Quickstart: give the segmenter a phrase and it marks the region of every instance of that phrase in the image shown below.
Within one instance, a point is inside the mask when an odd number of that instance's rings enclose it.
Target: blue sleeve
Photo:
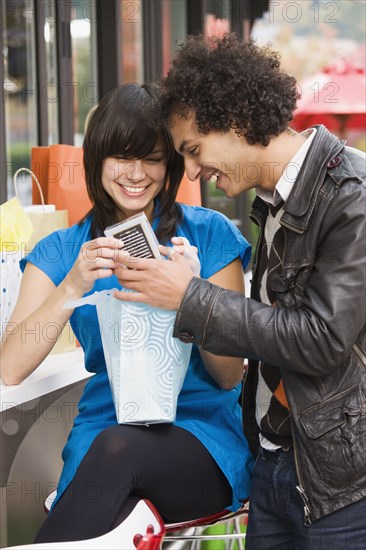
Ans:
[[[200,207],[183,207],[184,216],[183,231],[190,242],[198,248],[198,253],[201,264],[201,276],[206,279],[225,267],[237,258],[240,258],[244,270],[249,263],[251,254],[251,246],[238,229],[226,216],[221,213]]]
[[[20,267],[23,273],[28,262],[33,264],[43,271],[52,281],[57,287],[68,273],[76,258],[74,248],[66,237],[68,230],[61,230],[50,234],[37,243],[31,252],[24,257],[20,262]]]

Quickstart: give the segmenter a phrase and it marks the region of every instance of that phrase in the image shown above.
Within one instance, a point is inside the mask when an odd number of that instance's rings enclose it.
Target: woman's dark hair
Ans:
[[[189,110],[194,110],[199,132],[206,134],[212,131],[226,132],[233,128],[239,136],[243,136],[249,144],[257,144],[268,145],[271,137],[276,136],[286,129],[293,116],[299,94],[296,87],[296,80],[280,70],[279,55],[267,47],[258,47],[254,42],[246,43],[238,39],[236,35],[228,33],[222,38],[198,36],[191,36],[181,47],[172,63],[172,67],[167,76],[162,80],[163,94],[161,121],[166,124],[173,111],[182,117],[186,117]]]
[[[118,156],[128,159],[144,158],[152,152],[159,137],[163,136],[166,146],[167,168],[164,186],[157,197],[159,206],[158,211],[153,215],[161,217],[156,233],[159,240],[164,243],[174,234],[176,225],[182,217],[182,211],[175,201],[179,185],[184,173],[184,163],[182,157],[175,152],[171,138],[167,130],[156,126],[156,111],[159,101],[159,90],[155,86],[130,83],[113,90],[105,95],[92,115],[88,124],[84,140],[84,165],[87,189],[93,208],[80,222],[84,221],[88,215],[92,213],[92,238],[102,235],[105,228],[122,220],[121,213],[115,203],[102,186],[102,173],[103,161],[108,157]]]

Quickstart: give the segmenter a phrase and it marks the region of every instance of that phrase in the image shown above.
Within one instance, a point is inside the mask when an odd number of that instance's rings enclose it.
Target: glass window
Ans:
[[[47,80],[46,89],[41,91],[47,99],[48,117],[48,143],[51,144],[58,143],[59,139],[58,108],[58,95],[60,92],[58,84],[57,71],[56,35],[56,34],[55,6],[54,1],[48,2],[45,7],[45,13],[44,36],[46,48],[46,62]]]
[[[90,109],[97,104],[98,100],[97,61],[96,46],[96,18],[95,1],[85,0],[73,0],[72,4],[71,27],[72,59],[72,74],[74,94],[74,145],[81,146],[83,141],[85,121]]]
[[[3,86],[5,109],[6,150],[7,162],[7,175],[8,197],[14,196],[14,190],[12,176],[19,167],[30,167],[30,155],[31,147],[37,143],[36,89],[35,50],[35,38],[33,30],[35,26],[33,0],[4,0],[1,4],[3,27],[2,26],[3,37],[4,81]],[[19,193],[22,204],[31,204],[31,187],[27,178],[22,177],[19,181]]]
[[[219,1],[210,3],[211,2],[204,3],[204,18],[203,22],[204,26],[204,36],[215,36],[222,37],[225,32],[230,32],[230,19],[231,13],[229,3],[220,0]],[[221,212],[234,221],[236,221],[236,207],[235,200],[228,200],[222,190],[216,189],[215,184],[206,184],[205,190],[205,206]]]
[[[204,2],[203,5],[204,26],[203,31],[205,36],[213,36],[222,37],[225,33],[230,32],[230,18],[237,15],[235,12],[237,2],[232,6],[230,1],[222,0],[217,0],[214,2]]]
[[[142,17],[142,4],[141,0],[120,0],[119,5],[119,10],[120,40],[119,46],[121,50],[121,72],[123,82],[134,82],[142,84],[144,71],[143,60],[143,40]]]
[[[171,60],[180,43],[184,43],[186,39],[187,33],[186,0],[174,0],[174,3],[170,0],[163,0],[162,5],[162,20],[163,38],[162,42],[163,68],[163,74],[166,75],[169,69]]]

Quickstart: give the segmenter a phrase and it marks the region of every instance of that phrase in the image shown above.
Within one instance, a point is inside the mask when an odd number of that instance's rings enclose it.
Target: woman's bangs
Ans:
[[[131,105],[131,109],[127,109],[123,114],[123,119],[114,117],[111,121],[112,129],[111,127],[110,137],[107,141],[106,146],[107,150],[105,156],[120,156],[124,158],[144,158],[153,151],[159,136],[159,132],[146,123],[139,109],[134,109]]]

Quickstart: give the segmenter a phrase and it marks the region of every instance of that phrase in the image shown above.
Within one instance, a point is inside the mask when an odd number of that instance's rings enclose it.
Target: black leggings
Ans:
[[[82,461],[73,479],[46,520],[35,539],[37,543],[77,540],[92,538],[105,534],[128,515],[139,499],[146,498],[152,502],[166,522],[182,521],[210,515],[220,511],[232,503],[232,490],[224,474],[201,442],[189,432],[173,425],[162,424],[148,426],[127,426],[119,425],[106,429],[98,435]]]

